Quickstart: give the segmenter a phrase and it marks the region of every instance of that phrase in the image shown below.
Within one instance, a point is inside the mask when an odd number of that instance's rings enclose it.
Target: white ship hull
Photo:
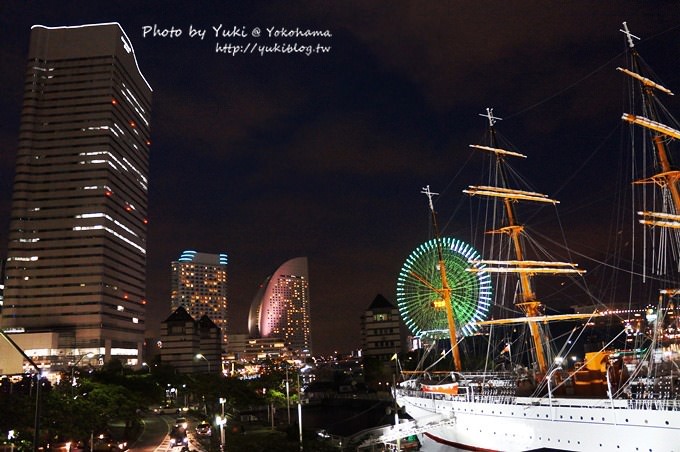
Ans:
[[[543,398],[493,396],[479,396],[470,401],[463,397],[408,395],[410,391],[405,391],[398,397],[398,402],[419,426],[433,425],[422,434],[422,442],[428,445],[427,450],[449,450],[453,448],[476,451],[528,451],[543,448],[573,451],[617,451],[680,452],[680,402],[657,400],[630,400]]]

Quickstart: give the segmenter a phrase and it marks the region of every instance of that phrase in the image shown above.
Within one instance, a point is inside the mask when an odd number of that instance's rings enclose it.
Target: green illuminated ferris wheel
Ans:
[[[397,282],[397,301],[401,316],[412,333],[417,336],[428,335],[441,337],[448,334],[447,314],[441,291],[443,285],[439,264],[439,257],[437,239],[432,239],[416,248],[406,260],[399,274]],[[439,238],[449,288],[453,314],[457,328],[457,336],[469,336],[479,328],[473,323],[487,318],[490,307],[492,293],[490,276],[481,265],[470,261],[482,260],[480,254],[469,244],[450,237]]]

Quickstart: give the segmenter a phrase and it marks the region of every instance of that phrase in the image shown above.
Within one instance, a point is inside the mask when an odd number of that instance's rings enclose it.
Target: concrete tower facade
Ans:
[[[147,204],[151,88],[139,70],[132,44],[119,24],[108,23],[70,27],[33,26],[31,34],[12,203],[2,328],[28,333],[49,334],[51,343],[41,352],[52,362],[72,361],[75,356],[90,353],[101,355],[105,359],[115,356],[128,364],[136,364],[140,358],[145,328]]]

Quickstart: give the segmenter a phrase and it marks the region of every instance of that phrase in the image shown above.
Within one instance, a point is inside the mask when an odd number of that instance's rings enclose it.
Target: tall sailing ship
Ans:
[[[501,223],[486,232],[495,239],[506,242],[507,255],[500,259],[470,259],[467,271],[515,277],[512,306],[519,316],[474,322],[475,327],[484,328],[490,336],[493,329],[525,327],[530,346],[524,362],[496,368],[492,371],[464,372],[459,349],[462,341],[460,321],[456,318],[455,282],[447,278],[447,271],[429,186],[425,190],[434,222],[438,256],[434,271],[439,274],[436,287],[414,271],[409,277],[433,291],[446,313],[453,370],[445,373],[425,372],[405,378],[395,390],[396,401],[414,420],[395,427],[396,437],[417,433],[429,450],[520,451],[544,449],[578,451],[680,451],[680,356],[678,347],[679,325],[670,325],[667,320],[678,314],[673,312],[680,286],[659,286],[658,298],[649,302],[656,307],[648,312],[647,331],[638,318],[623,319],[623,330],[600,349],[587,350],[581,362],[565,363],[566,348],[555,354],[549,335],[548,322],[570,321],[589,328],[613,312],[603,307],[582,313],[549,315],[537,295],[535,277],[547,275],[579,275],[584,272],[576,264],[529,257],[527,230],[519,219],[516,208],[521,203],[555,205],[559,202],[543,194],[514,187],[508,173],[508,160],[526,157],[498,143],[493,113],[488,109],[489,143],[470,146],[493,157],[495,170],[492,184],[471,186],[463,191],[470,196],[495,200],[502,211]],[[639,223],[667,244],[677,239],[680,222],[680,171],[671,168],[668,144],[680,138],[680,131],[661,122],[660,115],[664,110],[657,96],[672,95],[671,91],[651,79],[640,66],[632,35],[624,22],[623,29],[629,46],[630,68],[616,68],[628,78],[641,98],[639,114],[624,113],[622,119],[651,140],[653,173],[634,180],[635,186],[646,190],[648,200],[638,213]],[[646,337],[645,341],[621,347],[615,339]],[[507,345],[501,353],[511,355],[514,340],[506,334]],[[663,256],[653,260],[657,270],[665,270]],[[652,207],[657,200],[661,209]],[[678,273],[677,265],[671,272]]]

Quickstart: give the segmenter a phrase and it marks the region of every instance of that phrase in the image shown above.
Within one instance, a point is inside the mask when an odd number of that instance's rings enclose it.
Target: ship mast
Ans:
[[[647,211],[637,212],[641,216],[640,223],[650,226],[656,226],[676,229],[680,228],[680,189],[678,185],[680,178],[680,171],[671,169],[666,142],[670,139],[680,139],[680,132],[659,122],[654,105],[657,91],[669,95],[674,95],[670,90],[633,70],[624,69],[620,67],[616,69],[638,81],[645,100],[645,105],[649,106],[649,118],[642,116],[626,113],[622,114],[622,120],[642,127],[652,132],[652,139],[659,163],[659,172],[645,179],[637,181],[635,183],[654,183],[662,189],[667,189],[671,196],[673,207],[672,211],[668,213],[662,212]],[[638,56],[633,39],[640,39],[629,31],[627,23],[623,21],[623,29],[621,30],[626,36],[634,61]]]
[[[493,117],[493,109],[487,108],[487,115],[479,115],[488,118],[491,138],[491,146],[469,145],[474,148],[494,153],[497,160],[500,178],[500,187],[490,186],[471,186],[463,192],[473,196],[481,196],[501,198],[506,216],[506,224],[499,228],[487,233],[505,233],[510,239],[514,253],[516,259],[509,261],[494,261],[486,260],[480,262],[489,265],[485,270],[492,272],[511,272],[519,274],[520,294],[514,305],[526,315],[522,321],[528,324],[534,346],[538,371],[545,374],[549,365],[546,355],[545,345],[539,322],[546,317],[542,315],[542,304],[537,298],[533,288],[532,280],[534,275],[540,273],[581,273],[585,271],[576,269],[576,264],[559,262],[550,262],[526,260],[522,237],[524,226],[518,223],[514,205],[518,201],[529,201],[556,204],[560,202],[539,193],[512,189],[508,187],[508,182],[503,163],[505,157],[519,157],[526,158],[525,155],[496,147],[496,141],[494,124],[499,118]],[[498,322],[490,321],[483,324],[506,323],[502,321]]]
[[[453,307],[451,299],[451,290],[448,282],[445,263],[443,253],[436,215],[432,200],[433,196],[439,194],[431,192],[429,185],[422,189],[421,193],[427,196],[432,217],[438,256],[438,269],[440,273],[441,284],[441,288],[432,288],[442,299],[444,303],[444,308],[446,312],[454,366],[455,371],[462,371],[462,366],[460,352],[458,345],[456,321],[453,312]],[[422,280],[429,286],[429,283],[423,280],[418,274],[412,273],[417,279]]]

